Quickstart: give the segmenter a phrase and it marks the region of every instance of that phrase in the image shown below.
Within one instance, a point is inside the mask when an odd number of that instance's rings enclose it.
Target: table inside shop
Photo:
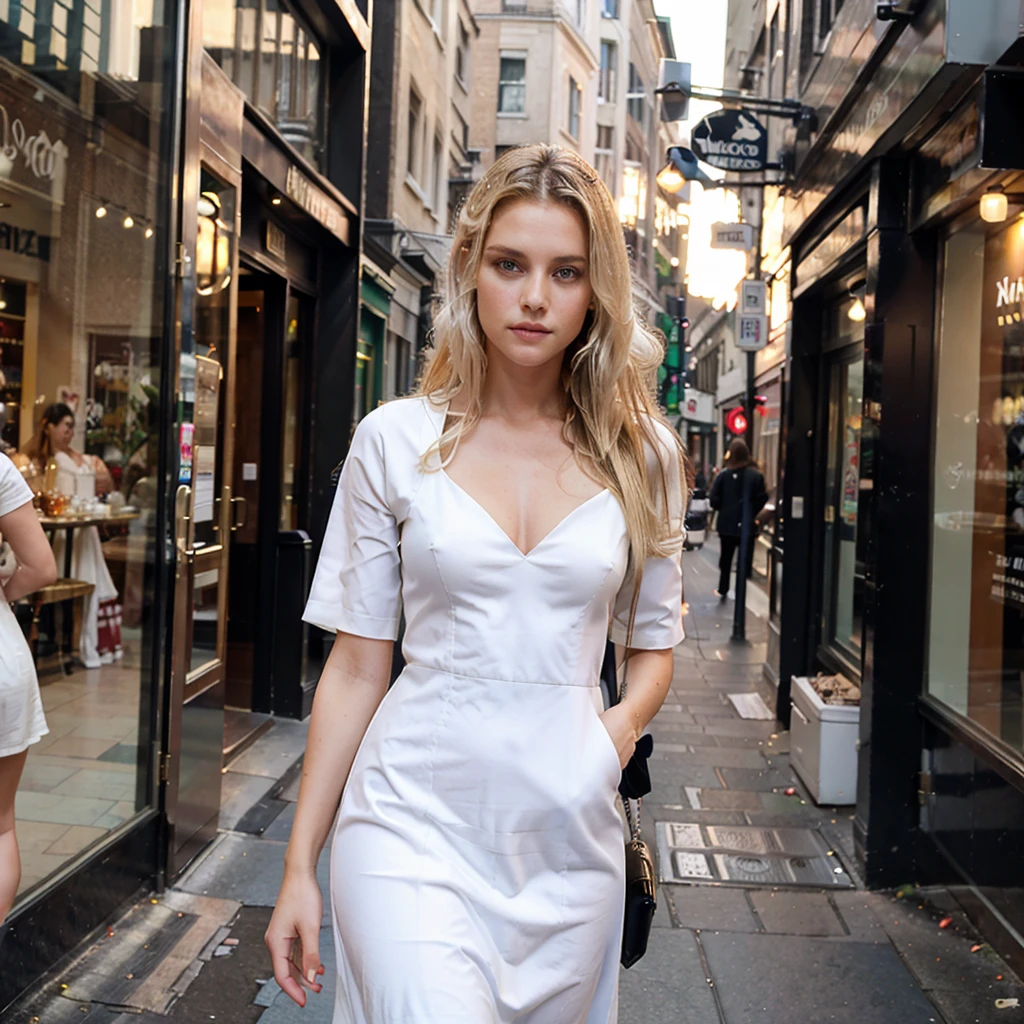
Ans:
[[[105,515],[82,514],[76,515],[39,515],[39,524],[49,536],[51,547],[56,533],[60,529],[66,531],[63,574],[63,579],[71,579],[74,531],[85,527],[96,526],[126,526],[140,517],[140,513],[136,511]],[[73,639],[73,608],[65,607],[63,614],[64,644],[66,650],[70,650]],[[74,598],[60,603],[66,606],[72,605]]]

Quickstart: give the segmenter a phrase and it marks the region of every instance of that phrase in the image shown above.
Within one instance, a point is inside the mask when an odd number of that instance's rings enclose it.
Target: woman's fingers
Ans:
[[[302,976],[290,957],[293,938],[269,929],[264,940],[270,952],[274,977],[283,992],[301,1007],[305,1007],[306,997],[302,985]]]
[[[316,981],[318,975],[323,973],[323,967],[319,958],[318,945],[319,933],[318,928],[299,925],[299,935],[301,943],[301,969],[303,980],[312,991],[319,992],[322,986]]]

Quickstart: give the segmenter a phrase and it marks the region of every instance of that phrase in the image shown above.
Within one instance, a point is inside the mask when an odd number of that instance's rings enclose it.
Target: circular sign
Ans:
[[[764,126],[753,114],[742,110],[717,110],[708,115],[693,128],[691,135],[691,145],[699,159],[717,168],[729,171],[763,171],[768,161],[768,133]]]
[[[726,427],[735,435],[743,435],[747,432],[748,422],[745,410],[741,407],[736,407],[729,412],[726,417]]]

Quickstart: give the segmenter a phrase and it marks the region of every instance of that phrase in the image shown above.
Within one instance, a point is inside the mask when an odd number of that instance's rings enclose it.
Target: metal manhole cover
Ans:
[[[821,888],[852,888],[853,880],[820,833],[811,829],[787,828],[761,828],[750,826],[703,826],[697,823],[659,822],[656,828],[660,881],[695,884],[712,882],[729,885],[779,885]]]

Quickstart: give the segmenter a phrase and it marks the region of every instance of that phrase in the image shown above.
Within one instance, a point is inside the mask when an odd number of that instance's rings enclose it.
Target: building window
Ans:
[[[442,165],[443,142],[440,136],[435,135],[434,139],[431,170],[432,192],[432,209],[439,215],[444,203],[444,184],[441,171]]]
[[[464,85],[469,81],[469,48],[470,44],[468,32],[460,18],[458,24],[458,35],[456,53],[456,78]]]
[[[502,56],[500,60],[499,96],[498,109],[500,113],[525,113],[525,86],[526,75],[525,71],[526,61],[525,57],[519,56]]]
[[[457,109],[453,107],[452,137],[461,150],[464,154],[469,148],[469,127],[468,123]]]
[[[498,159],[509,151],[517,147],[514,145],[495,145],[495,159]]]
[[[641,129],[646,129],[646,96],[643,82],[634,64],[630,63],[629,82],[627,97],[627,112]]]
[[[614,127],[601,125],[597,129],[597,139],[595,149],[595,167],[605,184],[612,190],[614,181]]]
[[[602,41],[601,46],[601,59],[598,83],[598,102],[606,102],[611,103],[615,102],[617,57],[617,47],[614,42]]]
[[[210,4],[203,8],[203,41],[205,49],[252,103],[270,118],[282,135],[305,159],[320,167],[322,162],[324,116],[321,85],[326,79],[322,47],[305,25],[282,0],[229,0],[226,4]]]
[[[527,0],[502,0],[502,11],[506,13],[525,13],[527,5]]]
[[[415,90],[410,89],[409,98],[408,125],[408,148],[407,169],[408,173],[414,180],[418,180],[422,108],[422,100]]]
[[[606,18],[617,19],[619,16],[619,0],[601,0],[601,11],[602,17]]]
[[[569,75],[568,118],[568,127],[569,133],[573,138],[578,140],[580,131],[580,113],[581,91],[580,87],[573,77]]]
[[[927,693],[1019,752],[1024,749],[1024,721],[1020,667],[1024,658],[1024,502],[1024,359],[1020,341],[1024,316],[1024,240],[1018,220],[991,230],[979,221],[950,237],[945,245],[935,408],[928,658]]]
[[[831,30],[835,20],[842,8],[844,0],[803,0],[801,11],[800,42],[800,69],[802,74],[807,71],[814,56],[820,52],[823,42]]]
[[[579,28],[583,27],[585,22],[586,8],[585,0],[576,0],[576,23]]]

